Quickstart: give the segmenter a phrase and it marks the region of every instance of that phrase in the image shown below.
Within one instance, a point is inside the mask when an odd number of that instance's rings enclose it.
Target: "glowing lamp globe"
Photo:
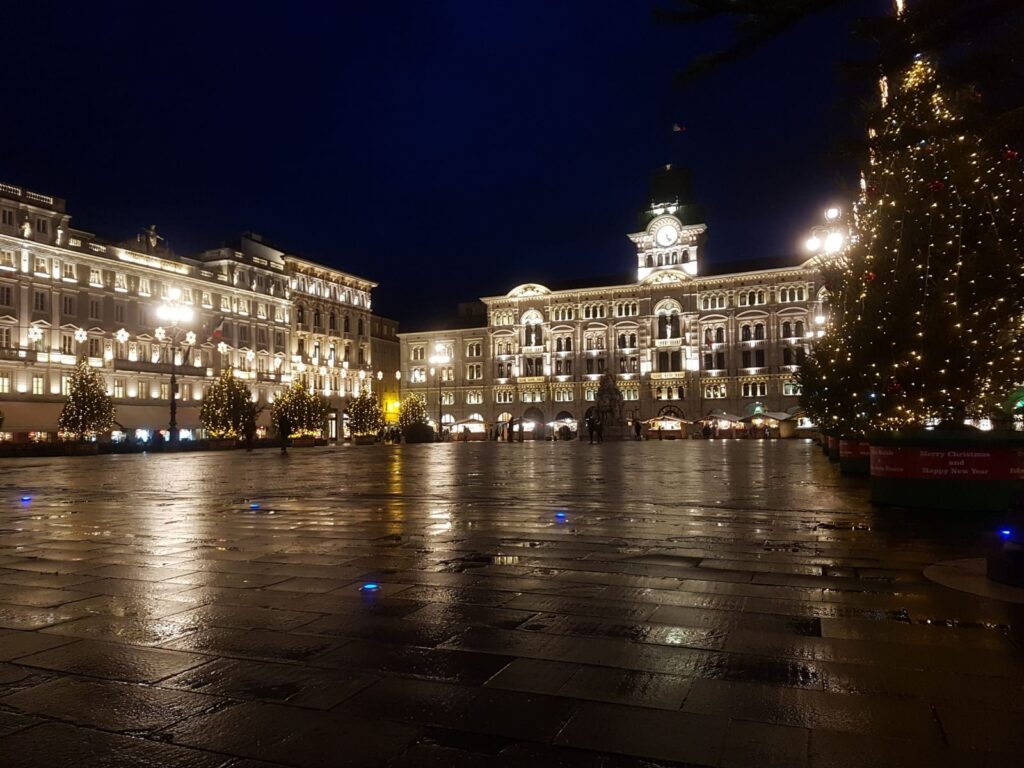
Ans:
[[[812,236],[805,241],[805,246],[808,251],[813,252],[817,251],[821,246],[821,241],[817,236]]]

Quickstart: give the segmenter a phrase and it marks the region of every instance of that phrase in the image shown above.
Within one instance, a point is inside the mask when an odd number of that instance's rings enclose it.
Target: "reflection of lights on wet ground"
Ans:
[[[252,503],[249,505],[249,509],[253,510],[257,510],[260,508],[260,504],[256,503]]]

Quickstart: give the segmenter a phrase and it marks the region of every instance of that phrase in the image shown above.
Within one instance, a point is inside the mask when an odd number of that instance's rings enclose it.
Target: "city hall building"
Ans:
[[[704,422],[712,429],[747,431],[752,423],[778,428],[780,420],[799,424],[797,372],[812,340],[823,333],[827,310],[825,293],[815,259],[768,265],[705,264],[702,258],[708,229],[690,198],[686,174],[668,165],[652,178],[651,199],[642,216],[642,229],[628,236],[634,247],[631,272],[620,279],[566,287],[536,283],[518,285],[502,295],[484,297],[479,321],[463,327],[400,334],[403,393],[419,392],[426,398],[429,413],[459,434],[465,430],[492,435],[510,421],[520,422],[527,435],[541,424],[547,433],[566,424],[574,430],[593,406],[601,374],[612,373],[625,401],[625,417],[644,421],[670,416],[691,423]],[[651,422],[655,429],[672,427],[671,419]]]
[[[384,383],[384,371],[374,366],[374,349],[397,348],[394,323],[371,315],[371,295],[375,282],[304,259],[247,232],[233,245],[186,256],[175,254],[152,227],[128,242],[109,242],[71,225],[64,200],[0,182],[0,440],[52,440],[75,362],[83,355],[102,376],[116,407],[115,438],[147,439],[168,427],[172,363],[177,377],[177,422],[183,439],[202,437],[199,409],[210,382],[227,367],[246,383],[263,409],[259,422],[264,430],[269,423],[269,407],[278,393],[297,379],[329,400],[326,437],[338,439],[344,432],[344,411],[349,397],[362,389],[380,390]],[[170,304],[187,306],[193,318],[176,329],[160,318],[160,307]],[[395,382],[395,360],[387,373]]]

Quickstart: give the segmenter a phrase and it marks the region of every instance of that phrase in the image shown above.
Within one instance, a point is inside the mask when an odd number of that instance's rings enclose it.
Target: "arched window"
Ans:
[[[763,340],[765,337],[765,328],[763,324],[759,323],[754,326],[754,338],[757,340]]]
[[[625,348],[627,345],[627,338],[625,334],[618,334],[618,344],[619,348]]]
[[[802,301],[804,300],[804,290],[802,287],[797,289],[797,300]]]
[[[319,309],[315,309],[313,315],[313,324],[314,328],[319,329],[321,322],[321,317]]]
[[[751,338],[751,329],[749,325],[743,325],[741,328],[741,341],[749,341]]]
[[[572,351],[572,337],[564,337],[564,347],[565,351]]]
[[[305,323],[305,309],[303,305],[299,304],[296,308],[296,317],[297,323],[301,325]]]
[[[631,334],[629,338],[629,348],[637,348],[637,338],[636,334]]]
[[[658,338],[663,339],[668,338],[668,317],[663,314],[658,316]]]
[[[788,347],[784,347],[783,352],[783,364],[788,366],[793,364],[793,352],[792,348]]]
[[[782,325],[782,334],[783,338],[790,338],[792,334],[792,326],[789,321],[785,321]]]
[[[747,294],[747,301],[748,305],[754,305],[756,302],[756,293],[752,291]]]
[[[702,301],[702,305],[701,303],[702,310],[707,310],[709,309],[709,305],[710,303],[708,298],[703,298]]]
[[[348,315],[345,315],[343,321],[343,331],[346,333],[350,332],[350,319]]]
[[[804,335],[804,325],[803,321],[797,321],[795,324],[795,335],[802,338]]]
[[[563,351],[563,341],[560,337],[556,339],[556,351],[559,352]]]
[[[766,301],[766,295],[764,291],[758,291],[757,296],[757,304],[764,304]]]
[[[713,333],[711,328],[705,329],[704,340],[705,344],[710,346],[713,342]]]
[[[329,325],[329,331],[337,331],[336,320],[336,315],[332,312],[331,312],[328,319]]]
[[[725,339],[724,338],[724,328],[720,327],[715,329],[715,343],[724,343]]]

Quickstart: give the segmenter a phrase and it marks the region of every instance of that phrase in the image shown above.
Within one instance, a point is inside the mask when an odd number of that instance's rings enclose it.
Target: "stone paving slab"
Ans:
[[[200,768],[302,768],[320,766],[543,766],[627,768],[682,766],[1017,766],[1024,698],[1021,606],[953,591],[928,580],[922,571],[937,561],[980,556],[995,521],[871,509],[863,481],[842,479],[815,447],[801,441],[672,443],[376,446],[211,454],[108,456],[4,462],[0,487],[0,766],[180,766]]]

